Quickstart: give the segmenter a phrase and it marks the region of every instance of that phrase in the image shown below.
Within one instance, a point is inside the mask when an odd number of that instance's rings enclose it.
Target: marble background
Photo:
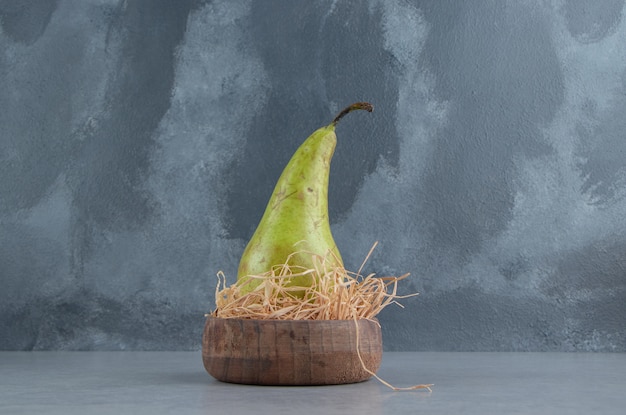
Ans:
[[[375,112],[351,114],[337,128],[339,140],[332,167],[329,199],[332,230],[348,268],[357,269],[376,240],[380,242],[364,270],[379,275],[412,274],[401,286],[401,293],[421,293],[381,313],[386,350],[626,351],[626,25],[624,0],[426,1],[380,0],[359,1],[107,0],[0,0],[0,349],[137,350],[198,350],[205,312],[212,310],[217,271],[222,270],[233,283],[239,258],[259,219],[281,169],[301,142],[345,105],[363,99],[375,104]]]

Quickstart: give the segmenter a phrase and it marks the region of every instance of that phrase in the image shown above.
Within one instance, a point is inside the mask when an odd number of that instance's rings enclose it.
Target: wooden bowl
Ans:
[[[357,325],[358,329],[358,345],[362,361],[369,370],[376,373],[382,360],[382,336],[378,321],[364,320],[278,320],[228,319],[208,317],[204,328],[202,357],[205,368],[210,375],[223,382],[262,385],[325,385],[355,383],[369,379],[372,375],[364,369],[357,353]]]

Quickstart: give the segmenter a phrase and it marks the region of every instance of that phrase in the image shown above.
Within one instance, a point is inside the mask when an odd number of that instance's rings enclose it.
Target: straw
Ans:
[[[215,294],[216,308],[210,315],[221,318],[259,319],[300,320],[335,320],[372,319],[391,303],[403,307],[397,300],[418,295],[417,293],[402,296],[397,294],[397,283],[410,275],[380,277],[370,274],[364,277],[360,273],[363,267],[356,273],[351,272],[342,267],[333,267],[328,270],[326,257],[311,253],[314,262],[318,267],[310,269],[289,265],[289,260],[260,275],[249,275],[244,283],[227,286],[225,274],[221,271],[217,273],[218,281]],[[294,277],[308,276],[311,282],[310,286],[291,285]],[[260,280],[260,284],[251,292],[247,292],[246,285]],[[369,258],[376,244],[373,245],[364,262]]]

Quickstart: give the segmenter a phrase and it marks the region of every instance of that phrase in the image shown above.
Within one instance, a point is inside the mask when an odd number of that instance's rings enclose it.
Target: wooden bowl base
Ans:
[[[373,372],[378,371],[382,358],[382,335],[377,321],[365,320],[279,320],[227,319],[208,317],[204,329],[202,354],[204,367],[210,375],[223,382],[262,385],[325,385],[355,383],[367,380],[372,376],[363,366]],[[357,352],[357,329],[359,357]]]

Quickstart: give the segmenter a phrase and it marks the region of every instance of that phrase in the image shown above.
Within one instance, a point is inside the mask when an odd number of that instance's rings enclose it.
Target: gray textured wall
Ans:
[[[333,231],[348,267],[356,270],[376,239],[381,242],[365,269],[380,275],[413,274],[400,290],[422,294],[380,314],[387,350],[505,350],[626,351],[626,62],[624,1],[358,1],[0,0],[0,349],[198,349],[205,313],[212,308],[216,271],[223,270],[233,283],[239,257],[258,220],[280,171],[300,142],[348,103],[364,99],[376,104],[374,114],[352,114],[338,128],[339,141],[331,173],[330,200]]]

